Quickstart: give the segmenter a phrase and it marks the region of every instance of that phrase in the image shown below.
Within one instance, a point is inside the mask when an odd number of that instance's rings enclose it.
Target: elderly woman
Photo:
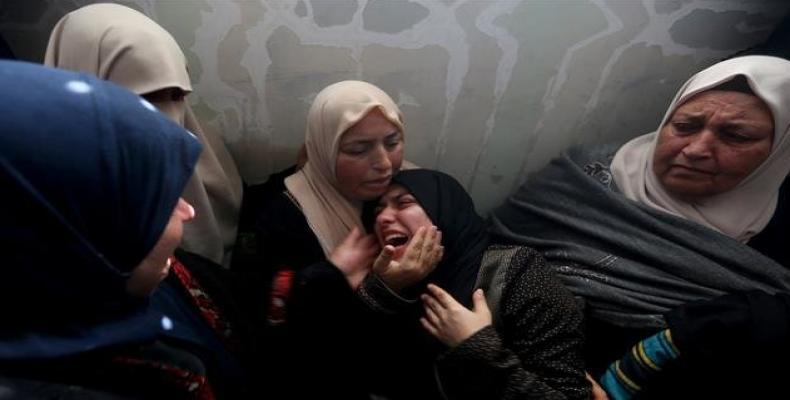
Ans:
[[[204,257],[218,264],[229,266],[234,245],[242,193],[242,184],[234,163],[220,136],[213,132],[202,129],[185,98],[192,90],[184,54],[172,36],[147,16],[127,7],[116,4],[94,4],[83,7],[64,16],[53,29],[45,55],[45,65],[88,73],[123,86],[146,99],[163,113],[197,136],[203,146],[203,150],[192,178],[185,189],[184,198],[196,208],[196,218],[186,226],[181,248]]]
[[[586,308],[589,367],[597,374],[636,342],[666,327],[664,313],[682,304],[743,290],[758,289],[772,293],[790,290],[790,254],[786,249],[787,206],[785,181],[790,169],[790,140],[787,133],[790,122],[790,61],[764,56],[748,56],[721,62],[693,76],[678,92],[656,132],[641,136],[621,146],[570,150],[527,181],[509,201],[493,213],[494,232],[505,239],[540,249],[568,288],[585,300]]]
[[[174,253],[186,224],[196,212],[181,196],[202,151],[195,137],[157,111],[150,103],[115,85],[86,75],[24,63],[2,62],[0,72],[0,176],[5,208],[0,229],[5,269],[0,284],[0,303],[4,320],[0,333],[0,369],[3,374],[98,388],[142,398],[213,398],[220,395],[239,396],[244,395],[244,373],[236,353],[242,343],[227,299],[205,277],[193,254]]]

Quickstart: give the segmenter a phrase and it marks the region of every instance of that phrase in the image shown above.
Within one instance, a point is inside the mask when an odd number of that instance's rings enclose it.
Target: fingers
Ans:
[[[438,332],[437,328],[424,318],[420,318],[420,322],[425,329],[433,336],[438,338],[439,336],[439,332]]]
[[[604,389],[599,385],[597,381],[595,381],[589,373],[585,372],[586,379],[590,382],[592,386],[591,399],[596,400],[608,400],[608,396]]]
[[[379,248],[378,241],[374,235],[370,234],[364,236],[360,244],[363,248],[367,250],[368,255],[372,258],[376,256],[379,252]]]
[[[417,231],[408,244],[404,254],[404,258],[411,260],[416,260],[420,258],[422,254],[427,234],[427,227],[419,227]]]
[[[473,312],[477,313],[482,312],[490,313],[484,294],[483,289],[477,289],[473,294]]]
[[[376,259],[373,264],[373,270],[378,273],[386,270],[392,260],[395,251],[394,247],[390,245],[386,245],[381,251]]]
[[[426,318],[431,324],[435,326],[439,326],[441,322],[441,319],[437,312],[428,305],[425,298],[422,298],[422,299],[424,303],[424,309],[426,316]],[[422,295],[426,297],[428,296],[424,295]]]
[[[430,321],[436,323],[444,317],[445,312],[445,308],[437,299],[430,295],[423,294],[421,297],[426,310],[430,310],[433,314],[434,319],[433,317]],[[431,317],[431,315],[428,316]]]
[[[428,284],[427,288],[431,294],[436,300],[444,308],[448,308],[452,307],[456,305],[460,305],[453,297],[441,288],[433,284]]]
[[[444,247],[441,245],[442,241],[442,231],[436,231],[435,239],[433,242],[431,247],[429,247],[428,261],[432,264],[438,264],[441,260],[443,256],[444,252]]]
[[[440,261],[443,255],[443,246],[441,246],[441,242],[442,234],[436,226],[432,226],[427,232],[425,242],[420,256],[426,265],[432,268]]]
[[[354,226],[347,236],[345,240],[348,241],[355,242],[360,239],[359,238],[361,235],[361,231],[358,226]]]

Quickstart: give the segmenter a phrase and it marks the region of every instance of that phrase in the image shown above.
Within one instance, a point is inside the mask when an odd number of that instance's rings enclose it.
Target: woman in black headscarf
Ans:
[[[200,273],[184,265],[195,263],[196,255],[172,256],[181,238],[183,224],[194,216],[194,209],[180,197],[202,149],[195,137],[160,113],[151,104],[117,86],[84,75],[18,62],[0,62],[0,180],[4,201],[0,226],[0,248],[5,259],[0,288],[0,313],[4,318],[0,334],[0,369],[4,374],[69,384],[81,384],[144,397],[211,398],[238,383],[239,367],[230,352],[234,338],[224,312],[198,281]]]
[[[455,179],[441,172],[426,170],[407,170],[398,174],[388,190],[375,206],[375,233],[384,251],[361,287],[362,297],[377,308],[396,313],[395,305],[409,306],[410,300],[385,289],[398,280],[387,276],[395,263],[407,263],[421,237],[429,236],[432,229],[440,230],[444,254],[437,266],[422,281],[411,285],[410,293],[422,293],[424,315],[420,320],[425,329],[449,347],[440,354],[436,363],[437,384],[447,398],[473,398],[502,399],[527,398],[589,398],[589,384],[585,381],[582,358],[581,316],[571,295],[548,271],[542,258],[535,250],[520,246],[491,245],[483,221],[476,213],[471,198]],[[363,296],[372,289],[376,295]],[[463,306],[474,303],[472,311]],[[391,301],[382,301],[388,292]]]

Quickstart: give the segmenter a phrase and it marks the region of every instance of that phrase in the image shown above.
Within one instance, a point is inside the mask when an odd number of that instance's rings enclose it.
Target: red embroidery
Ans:
[[[283,324],[286,320],[286,306],[291,293],[295,273],[292,269],[285,267],[280,270],[276,275],[273,282],[268,314],[268,320],[271,325],[278,325]]]
[[[170,382],[174,383],[179,387],[187,394],[189,399],[200,400],[215,400],[214,392],[209,383],[206,377],[174,366],[158,362],[127,357],[115,357],[112,362],[129,367],[142,367],[161,372],[163,378]]]
[[[174,257],[171,257],[171,270],[176,276],[190,295],[189,297],[209,325],[228,348],[232,351],[237,351],[240,347],[233,336],[231,326],[229,322],[223,318],[217,306],[207,293],[202,289],[198,282],[184,265]]]

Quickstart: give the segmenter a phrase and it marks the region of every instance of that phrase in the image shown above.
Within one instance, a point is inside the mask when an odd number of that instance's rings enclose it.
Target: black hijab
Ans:
[[[125,283],[131,272],[146,256],[161,236],[201,151],[201,146],[195,138],[139,97],[113,84],[84,75],[20,62],[0,61],[0,170],[0,186],[4,205],[0,210],[0,253],[3,257],[0,279],[0,310],[3,320],[0,330],[0,359],[54,357],[68,355],[110,345],[151,338],[169,325],[148,307],[147,299],[134,298],[125,292]]]
[[[483,219],[476,213],[473,201],[460,183],[452,177],[442,172],[424,169],[403,170],[393,178],[392,183],[405,187],[416,199],[436,226],[442,232],[443,258],[436,268],[427,278],[425,283],[434,283],[449,292],[456,300],[467,306],[471,304],[471,295],[474,289],[483,254],[488,244],[488,236]],[[367,227],[371,227],[375,219],[372,206],[367,206],[363,217]]]

